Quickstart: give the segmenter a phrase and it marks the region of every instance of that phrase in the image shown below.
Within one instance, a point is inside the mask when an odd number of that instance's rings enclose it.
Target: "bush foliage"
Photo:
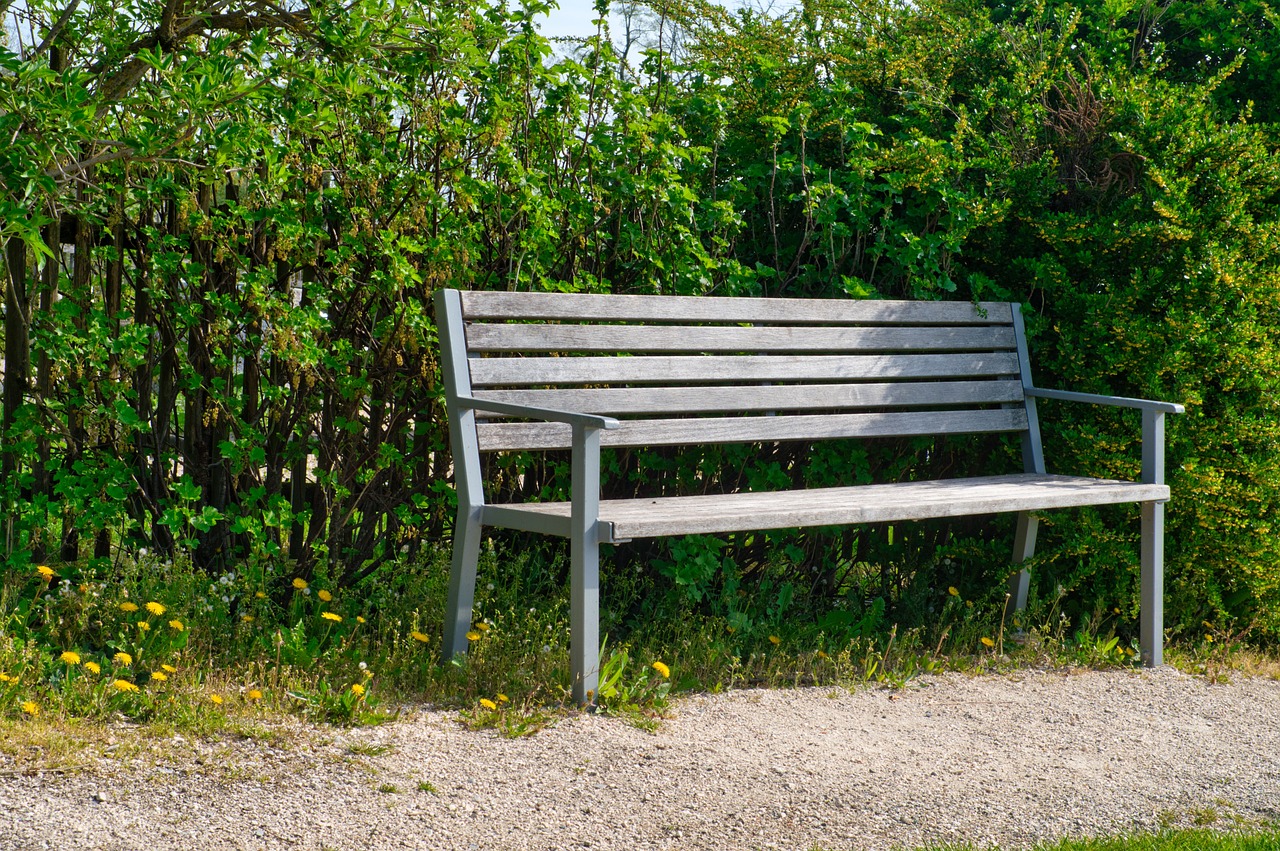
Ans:
[[[1010,299],[1026,303],[1039,385],[1186,401],[1189,413],[1169,425],[1169,623],[1188,633],[1222,621],[1280,638],[1280,547],[1272,531],[1280,490],[1276,397],[1280,361],[1280,185],[1277,10],[1262,0],[1061,2],[1057,0],[810,1],[779,16],[697,2],[652,8],[662,21],[639,51],[615,49],[607,31],[576,43],[550,42],[534,28],[544,4],[367,0],[297,4],[78,3],[32,0],[9,11],[13,25],[0,55],[0,232],[6,259],[2,481],[5,565],[25,577],[39,561],[109,560],[126,550],[181,551],[211,575],[238,565],[276,580],[266,590],[287,601],[292,575],[351,586],[401,554],[446,539],[453,495],[428,299],[437,287],[867,298]],[[614,561],[744,630],[766,630],[802,598],[819,600],[834,632],[865,634],[888,620],[924,621],[953,585],[996,599],[1007,564],[1007,522],[970,521],[685,540],[617,551]],[[757,446],[613,456],[607,491],[819,484],[1013,468],[1016,446],[916,440],[824,446]],[[1088,510],[1051,516],[1036,564],[1037,594],[1081,622],[1104,612],[1136,613],[1136,525],[1127,514]],[[1046,404],[1042,414],[1054,470],[1131,477],[1138,467],[1137,424],[1120,413]],[[564,486],[564,458],[497,459],[510,496],[550,493]],[[738,592],[749,585],[767,602],[747,606]],[[656,604],[636,597],[633,617]]]

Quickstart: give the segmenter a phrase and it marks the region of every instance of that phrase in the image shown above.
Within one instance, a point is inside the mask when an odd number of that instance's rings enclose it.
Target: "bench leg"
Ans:
[[[1163,584],[1164,504],[1155,502],[1142,503],[1140,648],[1144,666],[1157,668],[1163,664]]]
[[[594,541],[582,540],[576,536],[571,540],[571,604],[570,621],[571,633],[570,650],[571,672],[573,676],[573,699],[579,706],[595,702],[599,676],[599,545]]]
[[[1038,518],[1028,512],[1019,512],[1017,519],[1012,561],[1014,565],[1019,565],[1031,558],[1034,554],[1038,529]],[[1014,613],[1023,611],[1027,604],[1030,579],[1029,571],[1020,568],[1010,579],[1005,614],[1006,618],[1011,618]]]
[[[466,652],[468,643],[466,635],[471,627],[479,550],[482,527],[474,510],[460,505],[455,524],[450,578],[443,636],[442,659],[446,661]]]

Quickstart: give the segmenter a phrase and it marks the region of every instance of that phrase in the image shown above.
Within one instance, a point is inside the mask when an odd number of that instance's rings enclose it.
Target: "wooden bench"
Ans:
[[[1184,412],[1178,404],[1034,388],[1019,304],[865,301],[440,291],[435,298],[458,500],[443,648],[445,659],[466,650],[471,623],[477,560],[483,526],[502,527],[570,538],[571,559],[571,659],[574,699],[588,703],[598,683],[599,546],[640,538],[1018,512],[1012,563],[1019,564],[1034,553],[1038,511],[1076,506],[1141,503],[1141,646],[1145,665],[1162,665],[1163,504],[1171,495],[1164,481],[1164,414]],[[774,492],[621,500],[600,499],[601,448],[998,432],[1021,434],[1025,470],[1007,475]],[[1142,468],[1139,482],[1047,474],[1035,403],[1040,397],[1142,410]],[[492,505],[485,500],[481,462],[483,451],[571,449],[571,501]],[[1011,578],[1011,608],[1025,606],[1029,576],[1021,569]]]

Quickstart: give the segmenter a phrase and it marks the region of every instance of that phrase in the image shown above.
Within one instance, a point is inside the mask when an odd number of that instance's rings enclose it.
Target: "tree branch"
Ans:
[[[37,57],[49,49],[68,24],[72,16],[82,0],[72,0],[55,23],[42,43],[37,46],[29,58]],[[1,15],[3,10],[0,10]]]

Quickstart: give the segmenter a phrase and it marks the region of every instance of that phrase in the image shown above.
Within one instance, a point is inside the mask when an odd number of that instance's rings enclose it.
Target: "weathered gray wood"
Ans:
[[[742,352],[819,352],[972,351],[1011,350],[1015,347],[1012,326],[920,327],[775,327],[503,324],[472,324],[467,327],[467,348],[474,352]]]
[[[846,410],[873,407],[934,407],[1022,402],[1022,384],[1016,379],[984,381],[934,381],[889,383],[780,385],[701,387],[657,387],[582,389],[479,390],[474,393],[475,398],[530,406],[617,416],[641,414],[821,410]]]
[[[796,381],[1010,376],[1018,374],[1017,356],[1012,353],[963,353],[957,354],[730,356],[551,357],[547,358],[496,357],[471,359],[471,384],[476,387],[553,384],[659,383],[674,384],[722,381]]]
[[[619,429],[602,432],[602,446],[615,447],[834,439],[843,438],[1017,432],[1027,428],[1023,410],[1004,408],[978,411],[953,411],[697,418],[624,421]],[[565,449],[571,446],[571,428],[561,423],[479,423],[477,430],[481,451]]]
[[[600,521],[611,524],[615,541],[649,537],[879,522],[888,522],[1110,504],[1168,500],[1168,486],[1100,479],[1023,473],[1001,476],[774,492],[600,501]],[[513,510],[567,516],[571,509],[567,502],[512,505]]]
[[[1012,320],[1009,303],[928,302],[879,300],[771,299],[698,296],[636,296],[546,293],[463,292],[463,312],[468,320],[484,319],[638,321],[695,322],[699,321],[792,324],[882,323],[887,324],[1007,324]]]

